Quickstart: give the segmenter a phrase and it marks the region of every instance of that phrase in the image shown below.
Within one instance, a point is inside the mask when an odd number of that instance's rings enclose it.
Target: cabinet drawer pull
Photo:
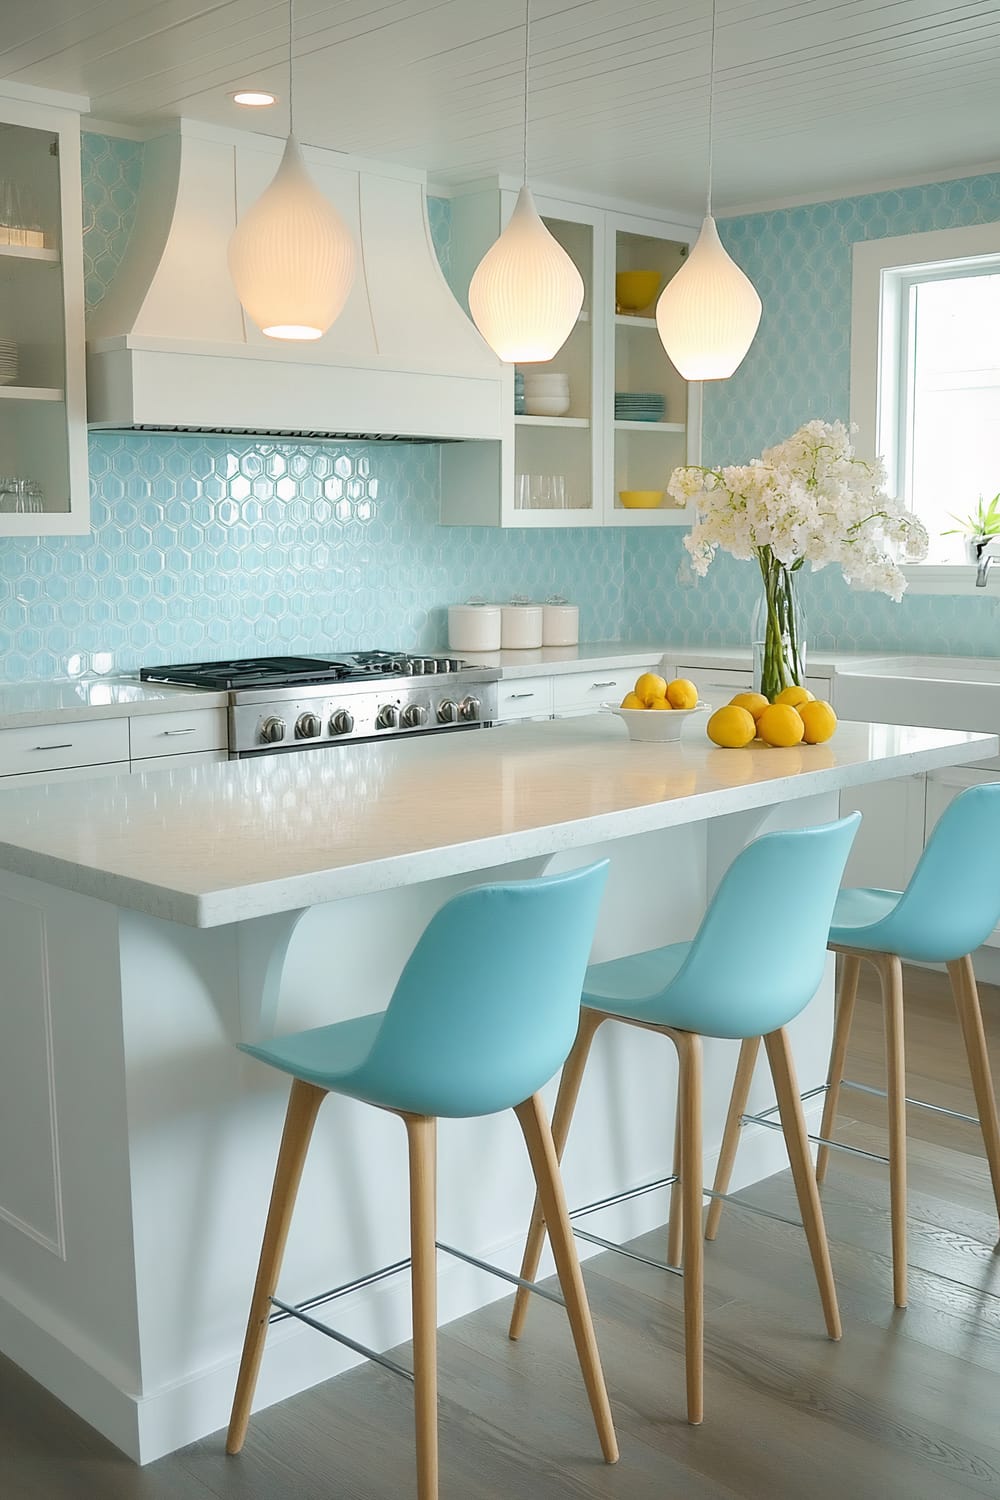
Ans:
[[[592,688],[594,689],[614,687],[617,685],[615,680],[611,680],[607,681],[596,681],[592,683]]]
[[[197,732],[197,726],[182,729],[161,731],[163,737],[173,737],[187,735]]]
[[[51,751],[65,749],[73,747],[73,742],[66,742],[64,743],[49,745],[37,745],[33,747],[34,751]]]
[[[510,694],[510,701],[530,698],[535,696],[534,692],[525,692],[521,693]]]

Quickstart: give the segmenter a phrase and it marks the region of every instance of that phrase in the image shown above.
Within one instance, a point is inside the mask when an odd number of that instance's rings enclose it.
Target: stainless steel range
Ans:
[[[496,716],[498,670],[472,665],[454,657],[369,651],[328,658],[278,657],[140,669],[141,680],[227,691],[229,695],[229,750],[231,759],[325,748],[336,744],[387,739],[400,736],[490,727]]]

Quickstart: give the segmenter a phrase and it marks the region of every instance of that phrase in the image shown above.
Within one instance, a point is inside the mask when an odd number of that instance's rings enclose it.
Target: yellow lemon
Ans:
[[[763,740],[771,746],[788,747],[799,744],[803,740],[805,727],[802,718],[796,709],[787,704],[775,703],[762,713],[756,727],[756,731]]]
[[[633,690],[645,706],[649,706],[653,699],[666,697],[667,681],[655,673],[644,673],[637,679]]]
[[[634,692],[630,692],[625,695],[619,707],[626,709],[642,709],[646,706],[641,698]]]
[[[815,696],[807,689],[799,686],[791,686],[786,688],[775,697],[774,703],[778,705],[787,705],[795,708],[802,704],[813,701]]]
[[[767,698],[761,694],[750,692],[743,692],[734,696],[730,701],[730,706],[739,706],[750,712],[756,722],[764,711],[769,705]]]
[[[837,725],[837,717],[831,705],[823,700],[817,700],[799,706],[798,711],[803,721],[805,742],[811,744],[819,744],[831,739]]]
[[[673,706],[666,697],[656,697],[645,706],[652,710],[671,710]]]
[[[676,679],[667,684],[666,695],[671,706],[676,709],[693,709],[698,703],[698,691],[696,685],[688,679]]]
[[[756,728],[753,717],[748,711],[740,707],[730,705],[719,709],[710,718],[707,725],[707,735],[717,746],[728,748],[740,748],[749,744],[755,738]]]

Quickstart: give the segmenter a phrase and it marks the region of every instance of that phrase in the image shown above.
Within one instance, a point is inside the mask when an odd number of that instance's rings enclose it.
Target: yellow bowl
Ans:
[[[616,275],[615,282],[616,303],[621,312],[629,314],[639,312],[650,305],[656,298],[662,277],[659,272],[637,270],[620,272]]]
[[[663,503],[665,491],[632,490],[618,491],[622,506],[626,508],[647,509],[657,508]]]

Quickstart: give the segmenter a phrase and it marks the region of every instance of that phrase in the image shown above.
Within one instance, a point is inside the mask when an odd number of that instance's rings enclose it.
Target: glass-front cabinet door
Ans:
[[[542,197],[535,200],[546,227],[574,262],[584,282],[584,302],[578,320],[562,347],[550,362],[514,367],[514,427],[513,524],[526,526],[583,526],[602,523],[601,489],[604,469],[600,417],[603,389],[604,319],[595,316],[595,288],[604,286],[602,215]],[[503,194],[504,222],[514,207],[515,194]]]
[[[626,525],[689,524],[692,518],[686,509],[675,507],[665,490],[672,470],[682,464],[700,462],[701,388],[682,379],[665,352],[656,329],[655,306],[664,285],[683,265],[695,232],[685,225],[672,226],[630,216],[607,215],[606,283],[604,301],[609,323],[609,376],[604,421],[608,439],[603,489],[607,520]]]
[[[79,122],[76,114],[4,98],[0,93],[0,535],[67,534],[88,529],[86,419],[84,375],[82,249]]]

